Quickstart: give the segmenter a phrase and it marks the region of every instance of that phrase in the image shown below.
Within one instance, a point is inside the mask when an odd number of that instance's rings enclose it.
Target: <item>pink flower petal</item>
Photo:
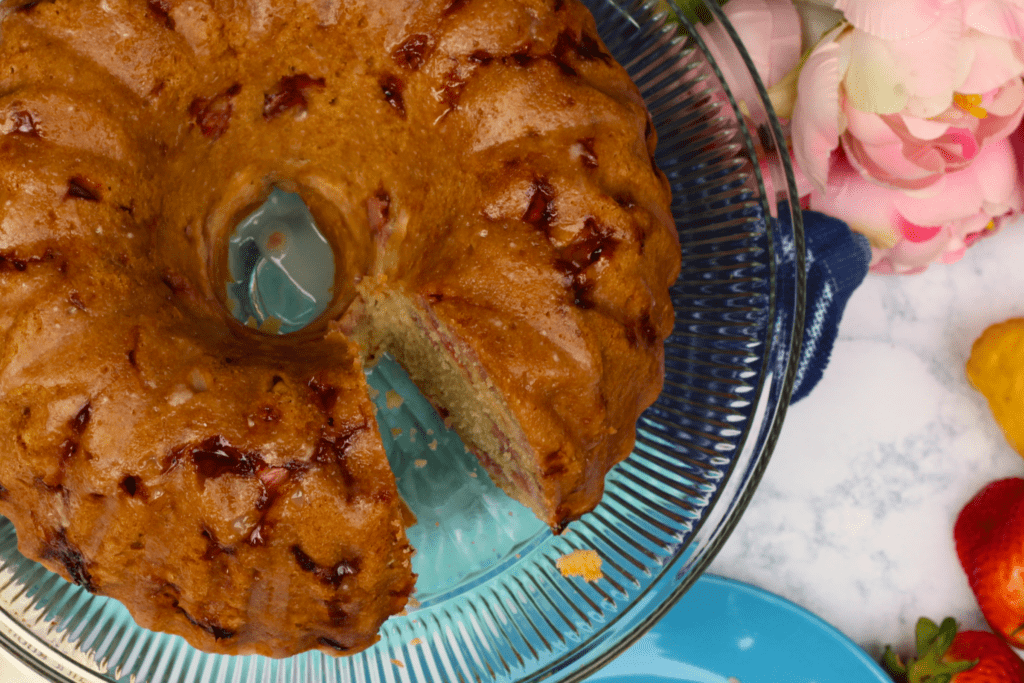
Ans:
[[[801,33],[799,16],[791,0],[732,0],[723,7],[723,11],[736,31],[751,59],[765,87],[769,88],[781,80],[798,65],[801,55]],[[757,94],[753,87],[745,88],[749,79],[734,77],[732,73],[745,71],[745,65],[726,58],[722,45],[731,45],[731,40],[719,23],[713,23],[706,25],[698,25],[697,29],[733,91],[733,95],[740,101],[757,99]]]
[[[944,135],[949,127],[949,124],[941,120],[929,119],[923,119],[907,115],[900,115],[904,125],[911,136],[919,140],[934,140]]]
[[[925,31],[937,20],[942,4],[941,0],[900,0],[896,2],[889,0],[836,0],[834,7],[843,12],[846,17],[857,29],[886,40],[901,40],[915,36]]]
[[[964,236],[963,240],[965,248],[971,246],[978,241],[984,238],[992,235],[998,232],[1003,222],[1003,219],[997,219],[978,230],[971,232]]]
[[[959,171],[944,175],[927,196],[911,194],[884,188],[865,180],[842,158],[833,166],[828,192],[812,192],[808,203],[810,207],[846,221],[852,229],[866,235],[872,243],[874,272],[897,273],[921,272],[931,262],[950,262],[960,258],[966,245],[974,241],[993,221],[998,224],[1002,216],[1021,211],[1022,200],[1018,177],[1018,167],[1010,141],[1004,138],[982,148],[972,164]]]
[[[872,244],[880,248],[892,248],[901,238],[893,222],[895,212],[892,201],[893,191],[872,184],[865,180],[842,158],[833,167],[828,187],[824,191],[820,190],[813,192],[810,197],[810,208],[831,215],[847,222],[851,229],[867,236]]]
[[[935,237],[941,230],[941,226],[923,226],[917,225],[909,221],[897,212],[894,218],[894,223],[901,233],[903,238],[916,243],[925,242]]]
[[[862,111],[851,106],[846,106],[844,110],[847,124],[846,133],[860,140],[863,144],[872,146],[879,145],[888,145],[900,142],[904,138],[897,134],[888,121],[889,116],[881,116]]]
[[[1017,42],[972,32],[963,39],[965,45],[969,45],[973,50],[974,55],[971,64],[971,69],[965,81],[957,87],[960,92],[981,94],[1000,87],[1011,79],[1019,77],[1024,71],[1024,48]]]
[[[988,115],[982,119],[975,119],[969,116],[964,118],[969,127],[974,127],[974,135],[979,144],[983,146],[1011,135],[1019,126],[1024,115],[1024,82],[1018,77],[1010,81],[1005,87],[1000,89],[990,101],[983,101],[982,106],[987,109]]]
[[[1017,162],[1018,170],[1018,176],[1015,180],[1018,187],[1024,187],[1024,126],[1020,126],[1006,138],[1010,141]]]
[[[724,5],[723,12],[732,24],[755,64],[758,72],[767,87],[777,83],[799,64],[801,53],[800,19],[792,0],[732,0]]]
[[[910,190],[922,190],[937,182],[953,165],[966,163],[961,154],[962,146],[954,144],[947,134],[933,140],[920,140],[913,135],[906,124],[912,117],[893,115],[881,116],[866,114],[847,107],[846,112],[850,124],[840,140],[850,164],[865,178],[877,184],[895,189]],[[949,129],[949,124],[941,124],[941,128]]]
[[[809,55],[798,77],[798,95],[794,108],[791,127],[794,156],[799,166],[817,187],[824,189],[828,179],[831,154],[839,145],[839,105],[838,101],[839,85],[848,62],[848,54],[840,43],[825,40]]]
[[[772,10],[774,18],[770,57],[770,66],[767,81],[772,85],[777,83],[798,66],[802,55],[802,45],[800,19],[793,4],[788,0],[781,3],[775,0],[771,3],[788,7],[788,12],[784,9]]]
[[[773,168],[778,167],[778,159],[765,158],[760,161],[761,175],[765,190],[765,196],[776,201],[789,201],[787,185],[775,186]],[[813,184],[796,164],[791,152],[790,159],[794,175],[797,196],[802,202],[815,189]]]
[[[1020,41],[1024,36],[1024,8],[1021,4],[1002,0],[963,0],[965,26],[972,28],[982,33],[996,37]]]
[[[746,65],[735,53],[731,39],[718,21],[707,25],[697,25],[697,31],[707,48],[712,60],[721,70],[723,79],[728,86],[737,102],[750,101],[756,101],[758,94],[753,81],[750,77]],[[730,106],[724,93],[718,93],[721,102],[726,108]]]
[[[887,252],[881,252],[877,254],[881,261],[887,262],[894,273],[903,274],[909,274],[921,272],[931,263],[938,261],[942,262],[951,242],[953,242],[953,249],[958,249],[962,246],[961,242],[953,237],[949,227],[941,226],[930,240],[915,242],[904,239]]]
[[[840,139],[848,161],[864,179],[892,190],[924,190],[940,180],[947,164],[941,154],[936,149],[925,147],[909,155],[903,140],[888,145],[866,146],[853,136],[845,135]]]
[[[845,74],[843,87],[852,107],[867,113],[890,114],[901,112],[907,105],[909,95],[904,76],[893,51],[894,43],[880,39],[867,33],[854,30],[841,37],[851,55],[850,64]]]
[[[1011,117],[1017,114],[1024,99],[1024,81],[1019,77],[1010,80],[1000,88],[991,93],[986,93],[981,106],[985,108],[990,116],[999,117]]]
[[[962,258],[966,252],[966,244],[957,248],[951,250],[947,250],[940,258],[940,261],[945,264],[951,264],[957,262],[962,259]]]
[[[900,202],[901,213],[910,221],[920,225],[961,224],[970,219],[986,213],[982,226],[992,217],[990,207],[995,207],[1000,212],[1020,209],[1020,190],[1017,184],[1017,164],[1010,141],[1005,138],[984,147],[969,166],[959,171],[943,176],[942,182],[935,186],[935,191],[926,195],[908,197]]]
[[[1018,174],[1018,165],[1011,140],[1005,138],[985,146],[971,166],[970,169],[979,186],[984,205],[990,214],[997,215],[1007,211],[1020,211],[1022,207],[1022,188],[1015,180]]]
[[[969,62],[961,41],[963,29],[960,3],[951,2],[944,4],[938,20],[923,33],[910,39],[892,42],[892,54],[908,93],[907,113],[923,118],[928,118],[939,114],[950,105],[953,91],[960,87],[967,74]]]
[[[870,272],[877,275],[909,275],[923,272],[927,269],[927,265],[910,268],[905,269],[907,270],[896,271],[891,262],[886,258],[889,250],[880,250],[872,246],[872,264],[870,267]]]
[[[980,148],[973,132],[965,128],[955,127],[949,128],[949,136],[954,143],[960,146],[961,150],[960,155],[967,160],[973,159],[977,154]]]

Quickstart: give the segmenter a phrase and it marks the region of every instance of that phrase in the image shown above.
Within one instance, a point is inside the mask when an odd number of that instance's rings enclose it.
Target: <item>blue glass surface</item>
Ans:
[[[403,499],[416,515],[418,523],[406,529],[410,542],[417,551],[412,560],[412,567],[417,576],[416,598],[424,608],[439,604],[506,570],[550,536],[550,531],[530,510],[510,498],[497,487],[454,431],[447,426],[402,368],[388,356],[367,373],[368,382],[375,391],[376,415],[383,443]],[[388,396],[402,396],[400,405],[389,404]]]
[[[250,326],[282,334],[299,330],[325,311],[332,299],[335,269],[331,247],[319,230],[311,213],[298,195],[274,189],[264,204],[239,224],[229,243],[229,267],[232,281],[227,284],[227,295],[235,317]]]
[[[403,451],[398,485],[420,516],[414,565],[421,574],[416,606],[384,623],[380,643],[362,652],[340,659],[315,651],[284,659],[214,655],[191,649],[182,638],[139,629],[120,605],[69,583],[19,555],[13,525],[0,518],[0,645],[52,681],[179,683],[577,683],[586,679],[613,681],[614,669],[599,668],[639,639],[699,577],[746,506],[778,436],[793,382],[804,307],[802,226],[787,153],[761,158],[755,140],[769,140],[771,150],[785,150],[781,126],[758,102],[749,101],[742,117],[694,30],[669,18],[663,0],[585,0],[612,55],[627,68],[648,105],[659,142],[657,161],[674,191],[672,209],[682,249],[683,272],[672,292],[677,322],[666,347],[666,390],[638,424],[636,450],[608,476],[602,505],[554,537],[523,511],[467,494],[488,484],[426,402],[404,390],[401,369],[382,362],[369,379],[378,392],[378,419],[392,455]],[[234,293],[237,317],[269,332],[296,329],[303,321],[285,313],[294,305],[315,318],[316,287],[289,277],[293,270],[279,249],[295,236],[254,224],[240,237]],[[687,680],[681,672],[722,676],[709,662],[677,656],[675,631],[665,631],[685,609],[675,609],[655,632],[665,639],[641,641],[640,655],[659,655],[667,667],[639,677],[646,683]],[[603,560],[603,577],[594,583],[559,573],[558,558],[581,548],[595,550]],[[457,494],[443,499],[422,483],[428,480],[459,483]],[[768,166],[789,202],[767,192],[759,178]],[[802,679],[751,675],[740,669],[725,674],[745,683]],[[642,671],[631,654],[624,661],[629,683]],[[388,386],[405,399],[399,407],[388,407]],[[333,268],[317,261],[313,269],[333,281]],[[461,500],[473,502],[464,518],[453,515]],[[710,607],[693,615],[706,629]],[[719,13],[715,0],[701,0],[710,13]],[[775,220],[779,212],[791,213],[791,221]],[[308,253],[330,254],[319,245]],[[241,310],[244,292],[251,309]]]
[[[716,576],[704,575],[657,625],[627,651],[587,680],[598,683],[891,683],[891,679],[865,652],[834,627],[808,611],[778,596],[747,584]]]

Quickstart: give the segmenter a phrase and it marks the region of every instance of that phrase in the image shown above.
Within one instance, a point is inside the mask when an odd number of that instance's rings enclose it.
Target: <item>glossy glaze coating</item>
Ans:
[[[338,655],[371,645],[382,620],[402,609],[413,585],[401,506],[376,430],[360,364],[383,349],[385,317],[371,315],[377,302],[396,299],[453,345],[450,355],[496,397],[515,445],[515,478],[497,465],[508,453],[481,454],[499,482],[557,530],[598,504],[606,471],[632,448],[635,420],[661,388],[662,342],[673,323],[667,292],[680,263],[665,180],[652,164],[653,133],[637,91],[599,42],[591,16],[576,1],[107,0],[98,4],[56,0],[4,3],[0,65],[0,458],[0,511],[17,525],[21,551],[90,590],[118,598],[145,627],[179,633],[207,651],[284,656],[315,647]],[[301,194],[336,252],[335,303],[310,329],[277,340],[234,323],[224,304],[227,236],[275,185]]]

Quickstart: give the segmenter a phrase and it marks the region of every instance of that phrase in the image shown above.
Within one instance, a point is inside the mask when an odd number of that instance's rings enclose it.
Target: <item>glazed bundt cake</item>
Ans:
[[[391,353],[455,427],[497,483],[557,531],[598,504],[606,472],[632,450],[636,419],[660,391],[664,341],[674,320],[667,290],[680,268],[666,180],[652,164],[655,136],[640,95],[598,38],[593,18],[577,0],[5,0],[0,33],[0,511],[13,521],[22,552],[90,591],[120,599],[143,627],[177,633],[205,651],[283,656],[314,648],[338,655],[370,646],[383,620],[402,610],[414,586],[404,510],[378,434],[362,368]],[[274,188],[300,193],[332,247],[336,271],[332,306],[309,327],[283,337],[259,333],[234,321],[225,300],[228,237]]]

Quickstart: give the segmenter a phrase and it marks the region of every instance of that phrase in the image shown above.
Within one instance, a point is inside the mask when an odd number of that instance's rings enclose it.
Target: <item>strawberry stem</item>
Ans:
[[[945,661],[943,657],[952,645],[957,633],[956,620],[947,617],[938,626],[931,620],[923,617],[917,622],[915,633],[917,657],[908,659],[905,665],[891,647],[887,647],[883,659],[883,664],[896,681],[911,683],[949,683],[955,675],[972,668],[977,664],[978,660]]]

